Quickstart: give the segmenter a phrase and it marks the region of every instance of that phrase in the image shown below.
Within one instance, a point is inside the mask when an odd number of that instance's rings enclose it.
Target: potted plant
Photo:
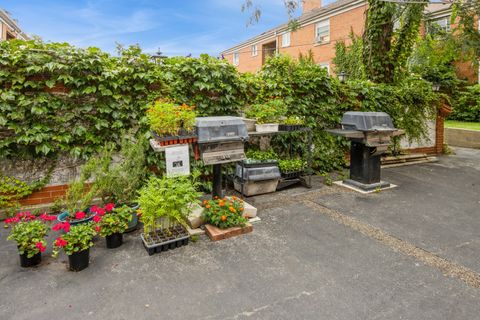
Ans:
[[[198,174],[193,174],[193,181],[188,177],[176,177],[168,178],[165,176],[161,178],[151,177],[148,182],[139,192],[138,202],[140,206],[141,215],[140,218],[144,225],[144,229],[141,237],[144,245],[149,255],[158,252],[174,248],[188,243],[189,235],[184,226],[186,223],[187,216],[195,204],[200,202],[198,200],[200,194],[197,190],[198,184],[197,182]]]
[[[145,181],[147,173],[146,158],[146,138],[135,140],[128,138],[124,138],[121,143],[121,147],[116,164],[112,162],[109,157],[110,164],[107,166],[102,166],[103,170],[97,173],[95,182],[98,194],[102,199],[104,203],[114,203],[116,207],[129,206],[131,218],[128,224],[128,229],[124,232],[129,232],[135,230],[138,224],[138,218],[137,214],[138,204],[136,201],[137,193]]]
[[[283,120],[279,127],[279,130],[284,131],[294,131],[298,130],[302,128],[304,124],[304,118],[297,116],[289,116]]]
[[[93,238],[96,234],[96,231],[92,222],[73,225],[67,233],[57,238],[54,242],[53,247],[54,247],[53,254],[54,258],[58,256],[60,250],[63,250],[68,257],[69,263],[69,269],[72,271],[81,271],[89,266],[89,249],[94,245]]]
[[[195,141],[196,139],[194,132],[196,114],[194,110],[196,107],[183,104],[179,105],[168,101],[159,100],[149,107],[147,111],[147,117],[152,131],[162,146],[166,145],[182,143],[190,143]]]
[[[57,218],[54,216],[50,216],[45,213],[37,217],[28,212],[21,212],[11,218],[7,218],[4,224],[8,227],[12,227],[10,234],[7,239],[16,242],[20,258],[20,263],[21,267],[29,267],[38,265],[41,261],[41,254],[46,250],[46,243],[45,239],[48,229],[46,223]]]
[[[283,178],[289,179],[292,178],[297,178],[301,176],[305,168],[305,161],[304,161],[300,159],[285,159],[279,161],[279,168]]]
[[[257,132],[274,132],[278,131],[278,123],[280,118],[285,114],[286,110],[286,106],[282,99],[274,99],[262,104],[257,104],[250,106],[246,113],[247,117],[251,118],[252,117],[256,119],[257,123],[255,124]]]
[[[123,241],[123,233],[127,230],[129,221],[133,218],[131,214],[132,209],[128,206],[125,205],[117,208],[113,208],[113,204],[108,204],[105,209],[108,212],[103,215],[96,215],[93,220],[98,232],[101,236],[106,238],[106,247],[110,249],[116,248],[122,245]]]
[[[97,183],[90,181],[102,167],[108,166],[107,157],[93,157],[90,159],[82,166],[79,178],[70,183],[67,190],[61,206],[63,208],[63,212],[57,216],[58,221],[62,223],[68,222],[69,224],[74,225],[91,221],[96,213],[91,210],[90,205],[98,190]],[[108,150],[111,152],[112,148]]]
[[[243,217],[244,205],[242,200],[234,196],[229,198],[206,200],[203,202],[204,212],[204,219],[206,223],[213,225],[221,229],[226,229],[234,227],[244,227],[248,221],[247,217]]]

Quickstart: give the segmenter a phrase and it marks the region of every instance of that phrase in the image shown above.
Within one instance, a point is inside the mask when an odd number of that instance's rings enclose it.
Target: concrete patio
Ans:
[[[395,189],[368,195],[359,194],[343,188],[322,186],[317,178],[313,189],[295,188],[271,195],[257,197],[251,200],[259,209],[260,223],[255,224],[253,233],[215,243],[203,238],[187,246],[149,257],[143,248],[137,232],[126,237],[126,242],[121,248],[107,251],[102,238],[92,250],[90,267],[79,273],[67,272],[65,255],[56,260],[50,257],[48,249],[40,267],[29,270],[19,268],[15,243],[5,241],[9,229],[0,229],[0,319],[7,319],[256,319],[478,319],[480,310],[480,150],[456,149],[456,155],[442,157],[438,163],[384,169],[384,179],[399,186]]]

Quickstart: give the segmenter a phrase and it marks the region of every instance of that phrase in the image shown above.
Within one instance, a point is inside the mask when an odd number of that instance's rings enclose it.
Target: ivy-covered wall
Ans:
[[[143,119],[147,104],[159,97],[197,106],[198,115],[239,115],[246,105],[278,97],[283,98],[288,106],[288,115],[302,115],[314,132],[314,166],[317,170],[328,171],[343,165],[343,157],[347,143],[341,139],[327,134],[323,129],[338,126],[342,113],[348,110],[386,111],[392,116],[396,125],[406,131],[409,138],[419,140],[426,132],[426,120],[435,114],[436,98],[429,83],[422,80],[410,78],[394,85],[379,85],[365,81],[342,84],[327,75],[325,70],[307,59],[297,60],[280,56],[269,60],[258,74],[239,74],[234,67],[224,61],[208,56],[197,58],[168,58],[159,63],[153,61],[136,47],[121,50],[119,56],[111,56],[95,48],[79,49],[66,44],[13,41],[0,43],[0,158],[20,159],[54,157],[66,154],[74,157],[85,158],[99,150],[107,143],[117,143],[125,130],[149,131]]]

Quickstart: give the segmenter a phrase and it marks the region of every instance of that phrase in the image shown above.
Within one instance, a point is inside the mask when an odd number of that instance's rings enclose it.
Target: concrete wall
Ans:
[[[426,138],[419,141],[413,141],[410,143],[406,137],[402,137],[400,144],[402,149],[409,149],[426,148],[435,147],[436,139],[436,121],[429,121],[427,125],[428,125],[428,133]]]
[[[446,143],[450,146],[454,146],[480,149],[480,131],[452,128],[445,128],[445,135]]]

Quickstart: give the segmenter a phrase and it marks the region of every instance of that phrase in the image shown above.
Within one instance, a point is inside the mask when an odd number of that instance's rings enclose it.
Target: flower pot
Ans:
[[[26,268],[35,266],[41,263],[41,253],[39,252],[30,258],[27,257],[27,253],[26,253],[19,255],[20,257],[20,266]]]
[[[132,218],[128,224],[128,227],[126,231],[124,232],[131,232],[136,230],[139,222],[138,216],[136,211],[139,207],[139,205],[137,204],[130,206],[132,210]]]
[[[75,271],[77,272],[82,270],[88,267],[89,265],[89,249],[85,249],[87,250],[80,251],[68,256],[69,264],[69,268],[71,271]]]
[[[92,220],[94,216],[95,215],[92,215],[83,219],[77,220],[70,220],[68,221],[72,227],[73,226],[79,224],[86,223]],[[63,212],[57,216],[57,220],[60,222],[64,222],[66,221],[69,214],[68,212]],[[85,210],[85,213],[88,214],[89,212],[89,210]]]
[[[106,244],[107,248],[112,249],[117,248],[121,246],[123,242],[123,234],[121,233],[115,233],[105,237],[106,241]]]
[[[247,130],[247,132],[254,132],[256,129],[255,125],[256,121],[255,119],[242,118],[246,126]]]
[[[268,124],[255,124],[256,130],[258,132],[278,132],[279,124],[270,123]]]

